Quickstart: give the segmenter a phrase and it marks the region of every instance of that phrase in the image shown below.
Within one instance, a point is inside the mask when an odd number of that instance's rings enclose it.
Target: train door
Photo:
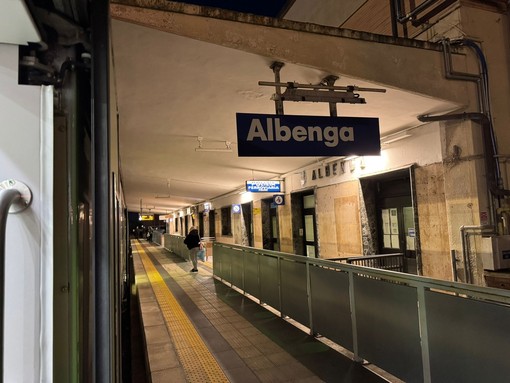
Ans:
[[[410,273],[417,274],[416,251],[415,240],[416,234],[414,209],[412,201],[411,186],[409,174],[408,172],[397,178],[382,179],[377,182],[377,193],[376,200],[378,224],[379,249],[382,254],[397,253],[404,253],[404,271]]]
[[[262,220],[263,242],[263,248],[265,249],[278,251],[280,250],[279,237],[279,229],[277,209],[277,205],[274,203],[272,198],[262,200]]]
[[[74,70],[68,70],[63,78],[62,86],[59,90],[61,102],[54,110],[55,120],[55,139],[54,202],[55,233],[54,242],[54,310],[53,315],[55,328],[61,329],[54,335],[54,353],[55,367],[53,372],[56,381],[75,381],[79,375],[85,380],[91,380],[92,373],[86,366],[86,361],[93,353],[92,337],[94,333],[90,318],[94,315],[94,308],[87,294],[93,289],[90,283],[94,274],[90,240],[91,210],[91,151],[90,110],[87,106],[90,102],[90,85],[89,70],[77,64]]]

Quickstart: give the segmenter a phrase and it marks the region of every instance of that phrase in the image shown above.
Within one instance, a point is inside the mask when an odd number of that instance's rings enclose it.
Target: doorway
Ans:
[[[209,237],[215,238],[214,237],[216,236],[215,231],[216,233],[215,227],[216,229],[215,222],[215,212],[214,210],[210,210],[208,214],[209,218]]]
[[[362,188],[367,188],[367,185],[374,189],[373,197],[375,200],[373,217],[376,221],[377,252],[380,254],[387,254],[402,253],[404,256],[404,272],[414,274],[418,274],[417,259],[417,219],[413,202],[412,183],[412,169],[405,169],[405,170],[377,176],[366,180],[362,180]]]
[[[242,211],[242,217],[244,226],[243,227],[243,245],[246,239],[247,246],[253,247],[253,234],[252,211],[252,202],[248,202],[250,203],[245,203],[241,205]]]
[[[293,235],[294,239],[294,252],[299,255],[303,255],[311,257],[318,257],[317,235],[315,201],[315,194],[314,190],[309,190],[305,192],[295,193],[291,194]]]
[[[264,249],[279,251],[280,250],[279,235],[279,229],[277,207],[272,198],[267,199],[262,199],[262,222],[263,244]]]
[[[204,231],[204,214],[203,212],[199,212],[198,218],[199,224],[199,234],[202,238],[203,237],[205,236]]]
[[[317,257],[316,225],[315,206],[315,196],[313,193],[308,195],[303,195],[302,201],[303,205],[303,226],[304,230],[303,234],[304,242],[304,254],[309,257]]]

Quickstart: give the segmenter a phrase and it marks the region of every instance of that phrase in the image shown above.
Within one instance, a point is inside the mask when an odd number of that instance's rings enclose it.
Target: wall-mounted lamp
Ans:
[[[197,152],[232,152],[231,142],[229,141],[225,141],[225,148],[206,148],[202,147],[203,137],[197,137],[198,143],[198,147],[194,149]]]

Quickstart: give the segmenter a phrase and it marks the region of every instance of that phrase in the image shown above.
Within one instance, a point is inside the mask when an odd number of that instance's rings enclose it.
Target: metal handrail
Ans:
[[[327,258],[328,260],[333,261],[346,261],[358,260],[358,259],[362,260],[373,259],[388,258],[398,256],[403,256],[403,253],[393,253],[389,254],[381,254],[371,255],[355,256],[347,257],[331,258]]]
[[[31,193],[27,186],[15,180],[8,180],[0,183],[0,287],[2,291],[0,294],[0,381],[3,382],[4,371],[3,370],[3,360],[4,352],[3,348],[4,342],[4,328],[5,296],[5,255],[6,229],[7,217],[9,213],[16,213],[25,209],[31,203]]]
[[[432,375],[451,381],[441,368],[443,357],[443,337],[458,330],[452,322],[462,312],[461,338],[473,336],[478,340],[490,339],[495,350],[494,354],[484,353],[482,360],[491,362],[493,376],[509,376],[504,352],[507,351],[507,332],[503,325],[491,324],[492,318],[498,317],[507,318],[510,313],[510,291],[441,280],[397,272],[308,257],[251,248],[215,242],[214,247],[215,256],[213,266],[215,278],[258,301],[274,308],[283,317],[288,317],[308,328],[310,336],[318,333],[344,347],[353,353],[353,359],[359,361],[366,357],[373,363],[397,376],[413,378],[403,380],[432,382]],[[399,357],[386,358],[376,339],[382,339],[399,341],[403,339],[410,334],[409,340],[394,348],[395,355],[403,356],[414,365],[412,371],[402,366]],[[388,330],[392,335],[377,337],[371,328],[371,324],[395,319],[406,312],[405,326]],[[454,365],[460,372],[464,356],[480,358],[463,345],[462,341],[451,339],[451,345],[460,351]],[[390,315],[380,308],[387,303],[392,303],[388,307],[399,308]],[[487,323],[488,332],[476,330]],[[483,373],[477,376],[473,381],[479,381]],[[324,292],[331,295],[324,299]]]
[[[339,261],[362,266],[371,267],[380,269],[391,270],[397,271],[404,272],[404,253],[394,253],[392,254],[383,254],[367,256],[360,256],[341,258],[334,258],[329,260]]]

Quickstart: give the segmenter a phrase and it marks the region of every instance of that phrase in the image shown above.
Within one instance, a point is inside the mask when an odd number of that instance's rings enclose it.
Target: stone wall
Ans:
[[[317,191],[316,195],[317,201],[317,212],[316,210],[318,236],[320,243],[320,258],[328,258],[352,256],[357,256],[362,255],[360,221],[359,193],[358,180],[316,189]]]
[[[263,248],[262,243],[263,245],[262,234],[262,224],[261,201],[259,200],[253,202],[253,210],[252,214],[253,224],[253,235],[254,247],[259,248]]]
[[[292,208],[290,195],[285,195],[285,204],[278,207],[279,234],[280,247],[280,251],[290,253],[294,252],[293,244],[292,225],[292,219],[291,214]]]
[[[378,233],[376,212],[375,181],[365,180],[359,184],[360,192],[360,219],[361,225],[362,247],[363,255],[373,255],[378,253]]]
[[[417,205],[419,220],[419,229],[421,252],[421,256],[423,275],[446,280],[452,280],[452,272],[450,252],[448,223],[446,218],[447,214],[444,185],[444,169],[443,164],[439,163],[421,167],[415,169],[415,178]]]

